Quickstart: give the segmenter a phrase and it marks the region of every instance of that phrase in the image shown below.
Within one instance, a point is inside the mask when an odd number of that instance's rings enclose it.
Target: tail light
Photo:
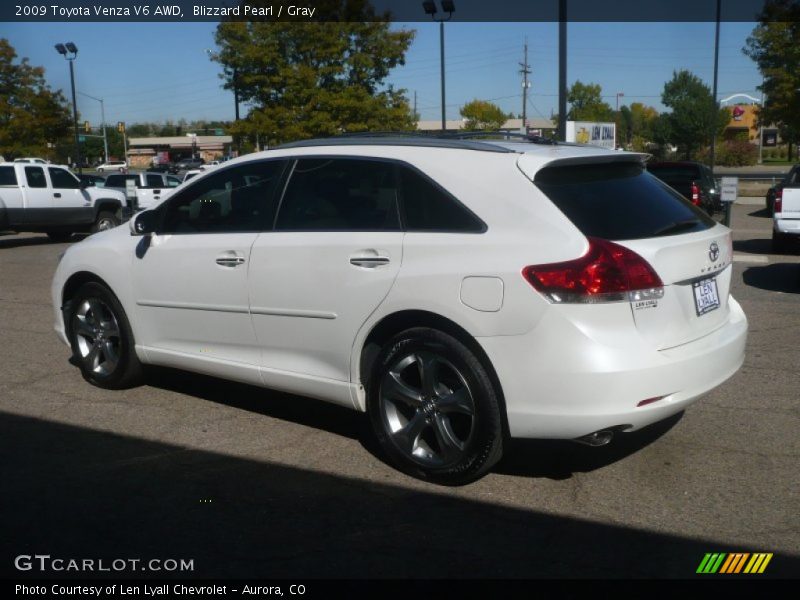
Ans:
[[[663,282],[648,262],[631,250],[607,240],[589,237],[589,249],[581,258],[565,262],[528,266],[523,269],[522,274],[531,285],[554,303],[597,303],[630,300],[639,301],[663,297]]]
[[[783,191],[781,187],[775,191],[774,210],[775,213],[782,213],[782,199]]]
[[[693,205],[698,206],[701,204],[700,197],[700,189],[698,185],[694,182],[692,182],[691,187],[691,201]]]

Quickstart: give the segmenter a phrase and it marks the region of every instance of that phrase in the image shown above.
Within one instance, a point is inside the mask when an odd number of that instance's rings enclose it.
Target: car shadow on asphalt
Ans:
[[[773,253],[771,239],[767,238],[753,238],[755,239],[741,240],[733,240],[733,246],[734,252],[741,252],[751,254],[757,254],[768,255]]]
[[[0,473],[3,483],[3,509],[0,513],[0,574],[4,579],[89,578],[300,578],[316,596],[324,596],[324,582],[316,584],[308,578],[428,578],[613,577],[693,577],[707,552],[740,552],[744,548],[725,542],[712,530],[701,536],[681,535],[680,515],[668,531],[619,524],[488,501],[424,484],[367,480],[170,444],[37,418],[0,413]],[[763,577],[791,577],[800,572],[800,556],[777,551]],[[41,571],[38,556],[28,571],[14,570],[15,556],[34,554],[65,559],[60,568]],[[109,572],[64,570],[68,559],[101,559]],[[192,561],[192,571],[146,571],[151,559],[160,559],[156,567],[167,564],[165,560]],[[139,557],[141,568],[129,566],[124,557]],[[726,506],[721,506],[712,518],[725,519]],[[107,568],[121,559],[123,571]],[[637,495],[635,488],[622,494]]]
[[[750,267],[745,270],[742,275],[744,283],[749,286],[769,291],[797,294],[800,294],[800,263],[777,263],[766,266]]]
[[[73,234],[69,241],[65,242],[51,240],[47,235],[43,234],[40,236],[32,237],[30,236],[20,237],[15,234],[9,234],[9,238],[4,235],[0,238],[0,249],[6,249],[22,247],[47,245],[68,244],[77,242],[85,238],[89,234]]]
[[[514,439],[506,447],[502,461],[495,467],[494,472],[512,475],[531,477],[541,477],[557,480],[569,479],[574,473],[590,472],[602,468],[619,461],[639,451],[660,438],[679,422],[684,413],[682,412],[635,432],[617,434],[606,446],[592,447],[569,440],[536,440]]]
[[[748,216],[752,217],[767,218],[772,218],[772,212],[765,207],[758,210],[748,213]]]
[[[366,451],[385,464],[391,464],[371,433],[371,426],[367,415],[323,401],[164,367],[148,367],[147,376],[148,385],[195,397],[269,417],[304,425],[358,441]],[[618,434],[607,446],[591,447],[567,440],[509,440],[502,461],[494,467],[493,472],[533,478],[568,479],[574,472],[587,472],[602,468],[633,454],[661,437],[679,421],[683,413],[633,433]]]

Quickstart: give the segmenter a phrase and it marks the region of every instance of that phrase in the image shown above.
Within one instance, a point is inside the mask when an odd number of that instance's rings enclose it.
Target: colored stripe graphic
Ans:
[[[706,553],[695,573],[710,574],[738,574],[742,573],[747,574],[760,574],[764,572],[768,564],[773,557],[773,553]]]

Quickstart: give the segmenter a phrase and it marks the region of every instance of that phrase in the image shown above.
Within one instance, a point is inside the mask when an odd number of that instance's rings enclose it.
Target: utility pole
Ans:
[[[523,89],[522,114],[522,127],[527,134],[527,93],[530,86],[528,79],[528,77],[531,73],[528,62],[528,49],[527,38],[526,36],[524,46],[524,60],[522,63],[518,63],[521,68],[519,72],[523,75],[523,83],[522,85]]]
[[[715,164],[716,125],[717,116],[719,109],[719,105],[717,101],[719,53],[720,24],[721,12],[721,0],[717,0],[716,5],[715,45],[714,58],[713,84],[712,97],[711,132],[711,143],[709,155],[709,166],[713,174]],[[725,224],[729,225],[729,212],[726,210],[726,220]],[[725,204],[729,207],[729,202]]]
[[[415,89],[414,93],[414,97],[413,112],[415,120],[419,120],[418,114],[417,111],[417,92]]]
[[[567,102],[567,37],[567,0],[559,0],[559,32],[558,36],[559,54],[559,117],[557,135],[558,141],[566,141],[566,126],[567,112],[566,108]]]

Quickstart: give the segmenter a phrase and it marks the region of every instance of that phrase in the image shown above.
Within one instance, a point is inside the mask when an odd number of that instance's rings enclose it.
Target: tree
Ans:
[[[71,112],[61,91],[52,91],[45,81],[43,68],[30,66],[27,58],[16,61],[18,55],[6,38],[0,38],[0,153],[7,158],[26,156],[55,157],[50,149],[62,138],[71,134]]]
[[[503,126],[508,117],[499,106],[487,101],[475,99],[463,106],[460,110],[461,116],[466,120],[464,124],[464,129],[472,131],[477,130],[498,130]]]
[[[730,120],[730,114],[726,109],[717,107],[712,110],[712,95],[710,90],[697,76],[686,70],[673,72],[673,78],[665,84],[662,94],[662,103],[673,110],[666,117],[671,144],[676,144],[688,159],[709,140],[713,127],[720,135]]]
[[[792,160],[792,145],[800,142],[800,68],[800,48],[797,43],[800,38],[800,4],[791,0],[771,0],[765,6],[759,17],[759,23],[748,38],[743,52],[757,63],[763,77],[763,85],[758,87],[765,95],[765,102],[758,115],[760,125],[776,124],[783,139],[789,142],[789,160]]]
[[[567,115],[567,120],[576,121],[585,121],[610,122],[614,121],[614,111],[610,105],[602,100],[602,87],[598,84],[584,84],[577,80],[569,89],[567,95],[567,102],[571,105]]]
[[[232,125],[232,134],[256,137],[259,133],[262,144],[352,132],[375,130],[408,130],[417,127],[403,90],[384,85],[385,79],[394,67],[405,64],[405,55],[415,33],[407,30],[391,31],[388,22],[369,22],[376,17],[366,0],[327,0],[316,4],[321,22],[307,23],[274,21],[270,22],[221,22],[214,35],[219,49],[211,57],[224,66],[223,79],[225,89],[237,89],[240,100],[252,106],[247,118]],[[335,17],[345,13],[348,20],[335,21]]]

